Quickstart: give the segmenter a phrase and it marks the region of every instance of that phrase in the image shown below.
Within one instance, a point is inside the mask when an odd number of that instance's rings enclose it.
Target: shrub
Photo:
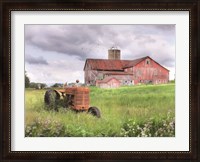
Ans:
[[[64,126],[60,121],[54,121],[50,119],[43,119],[39,118],[34,121],[34,122],[30,124],[25,127],[25,136],[28,137],[79,137],[94,136],[92,133],[79,126],[80,127],[77,127],[69,125]]]
[[[54,121],[50,119],[42,119],[38,118],[31,124],[26,126],[25,131],[25,136],[28,137],[55,137],[64,136],[65,130],[65,129],[64,125],[57,121]]]
[[[129,119],[128,121],[124,123],[122,128],[121,131],[121,136],[128,137],[174,137],[175,135],[175,121],[174,117],[172,117],[171,118],[170,113],[168,113],[167,118],[156,121],[156,120],[152,118],[146,121],[147,122],[136,123],[133,119]]]

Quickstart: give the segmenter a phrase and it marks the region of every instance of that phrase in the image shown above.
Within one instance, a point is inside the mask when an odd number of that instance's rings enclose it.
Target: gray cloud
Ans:
[[[169,67],[174,67],[175,65],[175,60],[174,62],[173,58],[167,57],[169,58],[163,58],[162,60],[158,60],[158,62],[162,65]]]
[[[156,59],[161,61],[166,66],[172,66],[175,59],[175,25],[25,25],[25,42],[30,45],[35,46],[45,51],[49,51],[64,54],[69,56],[71,55],[75,56],[80,60],[84,60],[87,58],[105,58],[107,55],[107,51],[111,46],[116,46],[122,50],[123,59],[131,59],[148,55],[152,56]],[[159,53],[159,55],[155,55],[155,53]]]
[[[47,51],[53,51],[64,54],[71,55],[75,55],[79,57],[80,58],[84,59],[90,54],[91,50],[96,43],[97,42],[97,38],[100,33],[100,27],[97,27],[98,30],[94,30],[92,29],[96,27],[89,27],[85,25],[78,25],[72,26],[70,25],[54,27],[47,25],[33,25],[29,26],[28,24],[25,29],[25,39],[28,44],[31,44],[40,48]],[[87,53],[84,54],[84,49]]]
[[[39,64],[48,65],[48,63],[44,58],[40,56],[41,57],[34,57],[30,55],[26,55],[25,57],[25,61],[30,64]]]

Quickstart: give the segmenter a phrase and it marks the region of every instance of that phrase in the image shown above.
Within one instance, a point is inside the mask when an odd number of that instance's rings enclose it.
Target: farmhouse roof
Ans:
[[[86,65],[87,64],[91,65],[90,66],[90,69],[93,70],[97,70],[118,71],[124,71],[125,68],[132,67],[136,65],[147,58],[148,58],[152,59],[148,56],[140,58],[133,60],[118,60],[102,59],[90,59],[90,58],[86,60],[84,68],[85,71]],[[158,63],[154,60],[154,62],[155,62],[159,65],[165,69],[169,71],[169,70],[164,67]]]

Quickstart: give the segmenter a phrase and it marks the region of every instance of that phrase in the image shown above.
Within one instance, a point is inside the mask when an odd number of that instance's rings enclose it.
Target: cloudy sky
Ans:
[[[25,25],[25,69],[32,83],[33,82],[40,82],[49,84],[52,83],[56,83],[73,82],[77,79],[84,83],[84,72],[83,70],[86,58],[94,58],[107,59],[108,48],[109,49],[114,46],[121,50],[121,59],[129,60],[147,56],[149,56],[165,67],[170,70],[170,79],[174,79],[175,69],[175,25]]]

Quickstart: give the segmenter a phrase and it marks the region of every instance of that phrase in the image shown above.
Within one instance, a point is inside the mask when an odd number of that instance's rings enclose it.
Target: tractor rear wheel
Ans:
[[[101,117],[100,110],[96,107],[90,107],[88,110],[88,112],[95,116],[99,118]]]
[[[51,90],[46,91],[44,98],[45,103],[48,107],[50,109],[57,110],[55,111],[59,110],[57,108],[58,99],[59,101],[60,97],[59,93],[54,90],[51,89]]]

